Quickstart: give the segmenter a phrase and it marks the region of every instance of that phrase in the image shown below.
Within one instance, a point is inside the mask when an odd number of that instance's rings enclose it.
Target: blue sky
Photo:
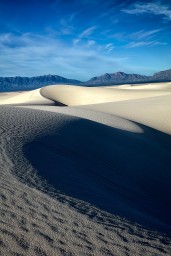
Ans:
[[[55,74],[84,81],[89,79],[93,76],[120,71],[150,75],[158,71],[171,68],[171,1],[129,1],[101,0],[28,0],[0,0],[0,76],[32,76],[48,74]]]

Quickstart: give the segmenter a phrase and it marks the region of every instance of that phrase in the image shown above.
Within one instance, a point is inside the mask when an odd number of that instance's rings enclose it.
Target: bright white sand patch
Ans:
[[[171,119],[169,118],[171,115],[171,83],[158,84],[154,84],[134,86],[127,85],[125,86],[105,88],[88,88],[62,86],[53,86],[42,88],[40,92],[45,97],[49,98],[66,105],[72,106],[76,106],[80,108],[88,109],[111,114],[146,125],[169,134],[171,134]]]
[[[162,82],[160,83],[154,83],[138,84],[128,84],[117,86],[112,86],[102,87],[105,88],[122,89],[141,90],[166,90],[164,89],[169,90],[171,90],[171,82]]]
[[[80,105],[84,105],[100,103],[119,101],[122,101],[134,99],[138,99],[159,96],[164,95],[171,94],[171,85],[169,88],[161,90],[154,90],[150,89],[146,90],[146,89],[142,90],[136,89],[132,90],[122,89],[116,88],[118,89],[112,88],[98,87],[92,88],[76,86],[70,86],[64,85],[66,86],[53,86],[43,87],[40,91],[41,95],[47,98],[61,103],[65,105],[73,106]]]
[[[32,91],[14,92],[4,93],[0,93],[0,105],[13,104],[37,104],[35,105],[44,104],[44,105],[49,104],[47,105],[53,104],[53,101],[47,99],[41,96],[40,91],[40,89],[37,89]]]
[[[115,102],[100,104],[95,104],[84,106],[82,106],[83,108],[98,111],[105,113],[109,113],[115,115],[140,123],[158,130],[166,133],[171,134],[171,94],[167,94],[169,95],[164,95],[155,97],[136,100],[123,101],[119,102]]]

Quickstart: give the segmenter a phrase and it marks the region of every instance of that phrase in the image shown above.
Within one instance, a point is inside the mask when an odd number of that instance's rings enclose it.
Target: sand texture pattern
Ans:
[[[145,255],[171,255],[171,209],[170,205],[171,199],[170,185],[171,181],[170,161],[171,157],[171,126],[170,122],[171,104],[171,86],[168,82],[163,84],[135,86],[128,85],[108,88],[83,88],[74,86],[50,86],[35,91],[15,93],[2,93],[0,97],[0,176],[0,196],[1,200],[0,209],[0,255],[31,256],[71,255],[99,256],[107,255],[120,256]]]

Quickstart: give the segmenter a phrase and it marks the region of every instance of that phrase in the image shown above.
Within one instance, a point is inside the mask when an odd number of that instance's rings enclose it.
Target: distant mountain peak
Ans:
[[[23,77],[19,76],[13,77],[0,77],[0,91],[8,91],[25,90],[29,90],[38,88],[49,85],[56,84],[80,84],[81,82],[77,80],[72,79],[68,79],[57,75],[53,75],[49,74],[48,75],[32,77]]]
[[[96,84],[113,83],[121,83],[127,81],[131,82],[139,80],[144,79],[145,76],[134,74],[127,74],[121,71],[117,71],[119,72],[108,74],[110,73],[106,73],[103,75],[94,77],[85,83],[86,84]]]
[[[55,84],[64,84],[90,86],[107,85],[112,84],[114,85],[128,83],[133,83],[154,82],[171,81],[171,69],[170,69],[162,71],[158,72],[157,72],[152,76],[148,76],[137,74],[128,74],[124,72],[120,71],[118,71],[114,73],[106,73],[100,76],[96,76],[92,78],[86,82],[82,82],[77,80],[64,78],[58,75],[52,75],[50,74],[42,76],[30,77],[23,77],[19,76],[13,77],[0,77],[0,91],[9,91],[26,90],[30,90],[39,88],[45,86]]]
[[[113,73],[105,73],[104,75],[96,76],[84,83],[86,85],[93,85],[91,86],[100,85],[114,84],[131,83],[136,83],[151,82],[170,81],[171,81],[171,69],[163,71],[161,71],[156,73],[152,76],[148,76],[137,74],[128,74],[124,72],[120,71]]]
[[[117,71],[119,72],[116,72],[116,74],[125,75],[126,73],[121,71]]]

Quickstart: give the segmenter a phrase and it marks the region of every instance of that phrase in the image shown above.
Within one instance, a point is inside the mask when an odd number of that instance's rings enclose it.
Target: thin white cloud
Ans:
[[[83,46],[87,47],[91,47],[96,44],[96,41],[94,40],[83,40],[80,38],[75,38],[73,41],[73,46],[78,47]]]
[[[82,39],[84,39],[84,42],[86,38],[87,42],[87,46],[93,45],[95,41],[94,40],[90,40],[89,37],[89,36],[93,34],[93,33],[97,28],[97,26],[91,26],[93,27],[89,27],[89,28],[84,30],[81,34],[77,35],[79,36],[73,40],[73,45],[76,46],[77,46],[82,43]]]
[[[147,13],[157,15],[161,15],[165,18],[163,19],[171,20],[171,10],[168,6],[160,4],[160,3],[137,3],[133,5],[132,8],[127,9],[123,9],[122,11],[129,14],[140,14]]]
[[[169,44],[165,42],[161,42],[155,41],[157,42],[153,42],[152,46],[159,45],[165,45]]]
[[[162,30],[163,29],[154,29],[156,30],[145,31],[143,30],[130,34],[130,37],[133,37],[140,40],[142,39],[146,39],[145,38],[153,36]]]
[[[162,45],[166,45],[168,43],[156,41],[141,41],[139,42],[132,42],[126,45],[126,48],[134,48],[148,46]]]
[[[145,46],[151,45],[153,42],[148,42],[143,41],[139,42],[132,42],[130,43],[125,47],[129,48],[133,48]]]
[[[87,37],[91,35],[97,28],[97,26],[93,26],[83,31],[79,36],[81,38]]]
[[[104,49],[108,52],[106,53],[110,53],[114,48],[113,44],[112,43],[108,43],[110,44],[105,45]]]
[[[144,40],[148,41],[146,40],[151,40],[156,37],[156,34],[158,37],[158,33],[163,29],[154,29],[156,30],[152,30],[148,31],[142,30],[132,33],[128,33],[122,32],[113,34],[109,36],[109,38],[113,38],[118,41],[125,42],[127,42],[129,40],[134,40],[139,41],[140,39],[140,41]]]

